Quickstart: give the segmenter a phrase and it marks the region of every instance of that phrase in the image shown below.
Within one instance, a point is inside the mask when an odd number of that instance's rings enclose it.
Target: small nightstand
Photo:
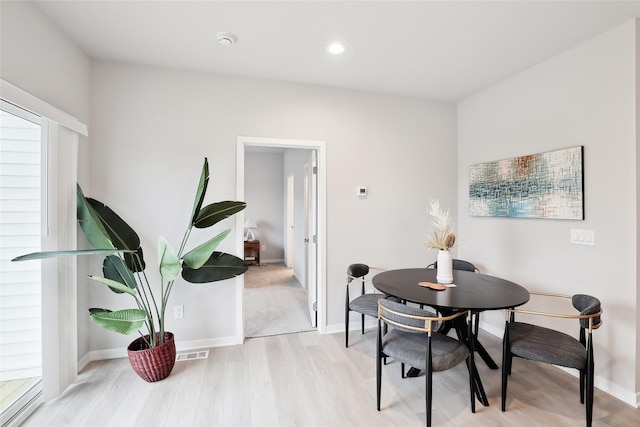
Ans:
[[[251,265],[256,265],[260,266],[260,240],[250,240],[248,241],[244,241],[244,261]]]

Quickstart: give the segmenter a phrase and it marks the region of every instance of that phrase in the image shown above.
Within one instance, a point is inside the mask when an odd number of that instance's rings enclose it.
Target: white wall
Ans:
[[[179,239],[190,208],[202,158],[208,155],[211,167],[210,200],[232,199],[235,192],[235,142],[238,135],[327,141],[327,248],[328,324],[339,328],[343,321],[345,268],[352,262],[365,262],[385,268],[425,265],[435,256],[423,244],[423,238],[430,226],[426,210],[428,197],[439,197],[444,205],[455,208],[456,190],[455,105],[436,102],[300,85],[109,63],[94,63],[92,79],[92,196],[109,204],[135,227],[147,248],[152,248],[159,234],[164,234],[172,243]],[[186,312],[183,320],[169,320],[168,327],[176,333],[178,341],[223,338],[234,334],[235,283],[231,283],[197,286],[178,283],[170,305],[183,304]],[[130,340],[93,328],[91,349],[122,348]],[[371,193],[366,200],[357,199],[355,192],[357,185],[367,185]],[[96,306],[102,299],[102,289],[94,287],[90,303]],[[225,250],[232,251],[233,245],[230,241]],[[242,229],[234,235],[241,238]]]
[[[461,240],[465,247],[458,252],[460,256],[473,262],[485,273],[507,278],[532,290],[570,294],[587,293],[601,298],[604,310],[603,325],[595,334],[596,372],[598,386],[629,402],[635,402],[637,392],[638,358],[637,352],[638,326],[637,224],[638,220],[636,175],[638,118],[636,114],[637,75],[636,22],[629,22],[461,102],[458,106],[458,199]],[[585,221],[568,221],[469,217],[468,212],[468,171],[471,164],[542,152],[576,145],[584,145],[584,183]],[[570,228],[595,229],[595,247],[569,244]],[[484,326],[501,335],[504,325],[503,314],[483,312]],[[578,326],[576,322],[562,328],[575,335]],[[556,320],[551,323],[560,328],[564,321]]]
[[[1,1],[0,6],[0,76],[5,80],[75,117],[90,127],[90,60],[78,47],[73,44],[37,10],[31,2],[11,2]],[[81,136],[79,151],[80,164],[78,173],[85,183],[89,183],[89,168],[84,166],[88,163],[89,147],[87,138]],[[81,323],[78,332],[78,352],[80,358],[88,352],[87,323]],[[88,293],[85,287],[78,287],[79,309],[78,318],[87,320],[88,316],[86,309]],[[85,275],[81,262],[78,266],[79,275]]]
[[[261,244],[265,249],[261,251],[261,262],[282,262],[284,258],[284,224],[285,220],[284,207],[285,188],[284,179],[284,153],[245,152],[245,201],[247,205],[243,217],[255,220],[259,228],[253,230],[256,239],[260,240]]]
[[[0,43],[1,50],[0,72],[4,79],[25,90],[54,106],[76,117],[87,125],[89,118],[89,92],[90,62],[87,56],[41,14],[39,10],[30,2],[8,2],[2,1],[0,5],[1,32]]]

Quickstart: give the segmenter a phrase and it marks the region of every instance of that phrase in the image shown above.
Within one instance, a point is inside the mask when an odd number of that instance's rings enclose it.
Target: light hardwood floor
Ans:
[[[316,331],[249,339],[244,345],[211,349],[208,359],[177,363],[169,379],[149,385],[134,374],[125,358],[91,363],[80,375],[77,382],[59,398],[41,406],[23,425],[28,426],[418,426],[424,425],[424,377],[400,379],[400,364],[392,361],[383,367],[382,412],[377,412],[375,406],[375,329],[364,334],[351,332],[349,349],[344,348],[344,334],[320,335]],[[475,415],[470,412],[466,367],[462,364],[448,371],[434,373],[433,426],[584,426],[584,406],[579,403],[577,379],[556,368],[515,358],[510,381],[507,412],[500,411],[500,370],[489,370],[479,358],[478,366],[490,403],[487,408],[478,403]],[[595,395],[594,426],[637,427],[640,423],[640,411],[598,390]],[[501,354],[500,339],[481,333],[480,339],[499,364]]]

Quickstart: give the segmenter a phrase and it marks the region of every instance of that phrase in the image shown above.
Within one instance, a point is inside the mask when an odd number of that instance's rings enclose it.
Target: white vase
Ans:
[[[448,284],[453,282],[452,265],[452,256],[450,251],[446,250],[439,250],[437,258],[437,273],[436,278],[438,283],[443,283]]]

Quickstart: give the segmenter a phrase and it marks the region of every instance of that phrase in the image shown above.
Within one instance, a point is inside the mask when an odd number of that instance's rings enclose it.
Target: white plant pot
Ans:
[[[437,273],[436,278],[438,283],[443,283],[448,284],[453,282],[452,265],[452,256],[450,251],[444,250],[439,250],[437,258]]]

